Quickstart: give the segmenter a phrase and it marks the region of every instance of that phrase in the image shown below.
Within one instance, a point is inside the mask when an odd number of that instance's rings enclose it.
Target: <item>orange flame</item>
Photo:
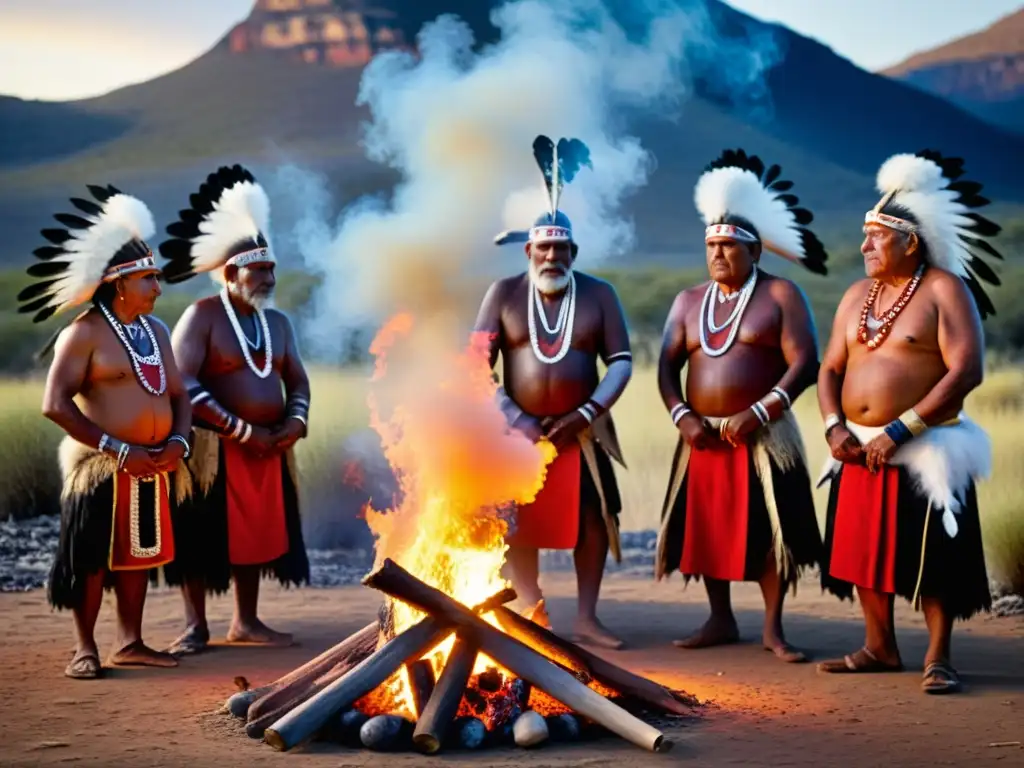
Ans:
[[[519,433],[510,431],[495,399],[497,385],[493,378],[485,338],[477,336],[457,352],[436,327],[417,327],[409,314],[398,314],[383,326],[369,349],[377,358],[369,399],[370,422],[381,438],[384,452],[399,482],[401,503],[396,509],[366,511],[366,519],[376,538],[376,564],[389,557],[418,578],[468,606],[478,604],[508,585],[500,573],[505,560],[507,524],[499,512],[508,505],[530,503],[543,486],[547,465],[555,458],[555,449],[547,440],[536,444]],[[400,712],[416,716],[405,666],[388,685]],[[396,600],[393,606],[394,632],[400,633],[423,617],[422,613]],[[454,635],[426,654],[439,675],[454,643]],[[476,673],[496,665],[481,655],[477,660]],[[497,625],[492,614],[484,618]]]

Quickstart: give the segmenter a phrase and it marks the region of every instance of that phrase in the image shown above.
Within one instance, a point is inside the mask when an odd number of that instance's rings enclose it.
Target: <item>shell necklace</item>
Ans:
[[[271,372],[273,363],[271,337],[270,331],[265,313],[260,309],[255,309],[259,322],[258,328],[262,329],[262,335],[265,340],[265,359],[262,369],[256,367],[249,349],[251,345],[244,333],[229,297],[228,289],[224,288],[220,293],[221,300],[233,329],[247,365],[256,376],[262,379],[267,378]]]
[[[749,303],[757,282],[758,269],[755,267],[745,283],[736,294],[739,298],[731,313],[721,325],[716,324],[714,317],[715,299],[722,303],[722,293],[717,282],[711,281],[702,301],[699,323],[699,334],[702,350],[708,356],[717,357],[725,354],[734,343],[739,331],[743,314]],[[724,344],[718,348],[712,348],[708,341],[709,330],[713,335],[727,328],[731,328]]]
[[[901,292],[897,300],[881,318],[876,318],[871,315],[882,286],[881,281],[874,281],[869,291],[862,308],[857,337],[859,342],[866,345],[870,351],[876,349],[885,341],[897,319],[909,302],[916,291],[924,273],[923,263],[915,272],[913,276]],[[869,336],[869,329],[876,332],[873,336]]]
[[[164,394],[167,386],[166,371],[158,343],[151,327],[145,317],[140,315],[137,319],[152,346],[152,353],[145,356],[139,354],[131,344],[126,334],[125,327],[104,304],[97,302],[102,314],[127,352],[137,379],[142,387],[151,394],[155,396],[160,396]],[[149,382],[141,370],[141,365],[157,366],[158,370],[160,383],[158,388],[154,388]]]
[[[574,275],[570,273],[569,283],[561,304],[554,328],[549,326],[546,319],[539,291],[532,281],[528,293],[528,327],[531,346],[535,356],[541,363],[552,365],[562,360],[570,349],[576,310],[576,285]],[[536,314],[540,314],[544,330],[551,335],[562,333],[562,344],[554,356],[545,355],[539,346],[536,322]]]

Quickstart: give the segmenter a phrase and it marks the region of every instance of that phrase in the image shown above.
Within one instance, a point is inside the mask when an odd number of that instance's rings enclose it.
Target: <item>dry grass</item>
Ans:
[[[983,386],[968,401],[968,411],[989,433],[993,442],[994,465],[992,478],[978,487],[986,549],[992,577],[1024,594],[1024,490],[1018,480],[1024,464],[1024,368],[1008,368],[989,373]],[[10,514],[53,513],[59,491],[54,450],[61,433],[39,415],[41,384],[38,380],[6,381],[0,387],[0,519]],[[653,370],[641,369],[613,411],[629,470],[617,469],[624,501],[622,520],[625,531],[657,528],[676,433],[659,398]],[[304,493],[322,503],[339,489],[341,478],[340,447],[346,436],[367,426],[365,373],[316,369],[311,372],[314,411],[309,438],[300,444],[299,455]],[[795,409],[810,459],[812,478],[816,479],[827,455],[813,389],[798,400]],[[824,512],[827,488],[815,491],[820,518]]]

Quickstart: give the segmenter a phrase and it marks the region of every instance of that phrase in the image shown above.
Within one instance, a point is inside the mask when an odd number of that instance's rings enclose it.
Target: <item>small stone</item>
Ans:
[[[412,724],[407,720],[401,717],[392,715],[380,715],[368,719],[359,730],[360,740],[364,747],[377,751],[398,751],[406,746],[406,742],[413,732]]]
[[[234,716],[241,719],[246,719],[251,704],[264,692],[261,688],[237,692],[229,698],[225,705],[229,712]]]
[[[358,747],[361,743],[361,728],[370,719],[368,715],[356,709],[349,709],[332,719],[325,730],[325,734],[329,740],[350,747]]]
[[[479,749],[485,741],[488,735],[487,730],[483,722],[476,718],[470,717],[465,717],[456,721],[457,735],[456,742],[459,748],[470,750]]]
[[[513,726],[513,735],[516,744],[521,747],[531,747],[542,743],[549,738],[549,732],[547,724],[544,718],[533,710],[528,710],[517,718]]]
[[[579,722],[574,715],[568,713],[546,718],[546,721],[551,738],[556,741],[572,742],[580,739],[581,730]]]

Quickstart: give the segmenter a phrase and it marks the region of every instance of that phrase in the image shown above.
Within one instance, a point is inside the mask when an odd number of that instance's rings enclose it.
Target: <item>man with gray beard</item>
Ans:
[[[199,300],[185,311],[172,335],[174,353],[191,396],[196,436],[189,467],[194,479],[194,502],[179,509],[174,521],[177,557],[164,568],[168,584],[182,585],[187,627],[169,650],[176,655],[200,652],[211,639],[205,612],[205,593],[225,593],[232,578],[235,586],[235,613],[226,637],[228,642],[277,646],[292,644],[292,636],[270,629],[256,615],[261,575],[272,575],[284,585],[309,583],[309,565],[304,545],[297,497],[293,445],[307,434],[310,388],[290,321],[282,312],[267,308],[275,286],[275,258],[268,244],[269,206],[268,197],[249,171],[237,165],[218,169],[190,198],[192,208],[180,212],[180,220],[166,227],[171,238],[159,247],[168,262],[163,272],[168,283],[179,283],[206,271],[222,288],[218,295]]]
[[[616,650],[624,645],[597,620],[596,606],[609,546],[617,562],[621,559],[618,523],[621,502],[610,457],[624,465],[609,411],[631,379],[632,359],[624,314],[614,288],[609,283],[572,269],[578,252],[568,217],[556,208],[561,185],[570,181],[581,165],[589,165],[589,154],[581,141],[561,139],[557,147],[543,135],[534,142],[534,154],[544,176],[550,207],[528,232],[508,232],[498,236],[496,243],[524,242],[528,265],[526,272],[494,282],[484,296],[474,331],[489,350],[492,368],[501,353],[504,385],[498,391],[500,404],[511,426],[534,440],[548,439],[559,453],[548,469],[544,485],[534,502],[519,508],[508,536],[507,571],[519,596],[534,607],[533,620],[548,625],[539,579],[539,549],[573,549],[578,582],[578,612],[574,640]],[[604,378],[599,375],[598,360],[608,366]]]

